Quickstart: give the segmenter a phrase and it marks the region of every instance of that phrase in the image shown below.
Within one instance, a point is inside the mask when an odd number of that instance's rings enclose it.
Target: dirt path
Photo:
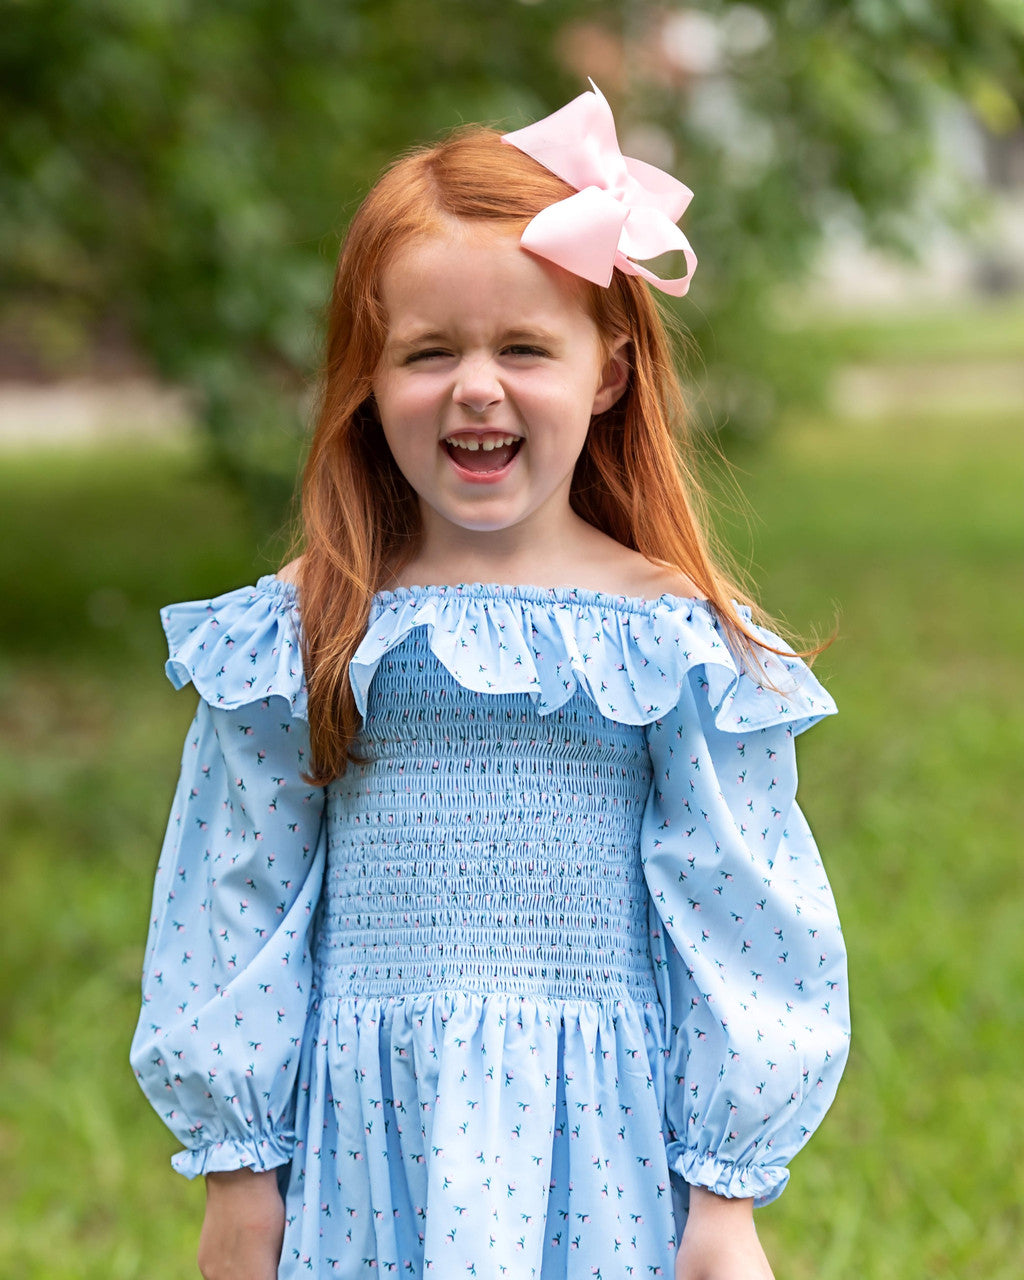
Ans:
[[[996,360],[903,363],[891,365],[852,365],[840,370],[834,382],[831,399],[834,410],[839,417],[862,420],[888,417],[936,415],[944,417],[983,413],[1019,411],[1024,427],[1024,362],[1020,361]]]
[[[187,394],[143,379],[115,381],[75,380],[53,384],[14,382],[0,383],[0,451],[114,440],[175,440],[188,435],[194,426]]]

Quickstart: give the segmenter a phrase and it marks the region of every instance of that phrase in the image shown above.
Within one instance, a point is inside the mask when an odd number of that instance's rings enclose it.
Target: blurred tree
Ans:
[[[980,208],[980,192],[951,184],[939,124],[952,111],[973,115],[981,126],[1004,132],[1020,129],[1024,92],[1024,0],[749,0],[645,7],[630,27],[633,47],[643,54],[630,104],[636,117],[667,140],[666,162],[698,192],[684,225],[702,260],[688,302],[701,308],[697,321],[683,309],[706,363],[705,416],[739,435],[754,435],[772,422],[781,400],[819,396],[828,362],[807,349],[809,334],[787,335],[773,305],[778,284],[803,280],[830,222],[855,228],[869,244],[909,254],[943,221],[967,219]]]
[[[709,418],[751,431],[770,420],[779,389],[792,393],[807,360],[786,360],[767,305],[771,286],[804,271],[827,216],[838,207],[855,211],[872,238],[893,243],[931,162],[933,111],[942,92],[1000,107],[1003,120],[1016,120],[1024,81],[1024,7],[1019,0],[792,0],[662,5],[639,0],[318,0],[7,0],[0,43],[0,182],[0,338],[59,368],[108,333],[146,358],[161,376],[192,387],[219,457],[280,511],[291,483],[337,236],[383,162],[402,148],[469,118],[523,124],[580,92],[590,72],[613,100],[627,143],[680,174],[698,193],[684,224],[703,262],[681,312],[707,362]]]
[[[562,20],[546,5],[532,10],[494,0],[467,6],[459,0],[293,0],[285,6],[274,0],[21,0],[7,6],[0,46],[0,107],[6,126],[0,146],[1,331],[8,341],[57,367],[70,365],[101,333],[140,352],[162,376],[193,388],[221,460],[279,508],[293,476],[305,389],[314,365],[318,312],[326,299],[338,232],[381,166],[396,151],[464,119],[507,117],[516,105],[543,110],[547,93],[571,93],[567,72],[554,62],[555,35]]]

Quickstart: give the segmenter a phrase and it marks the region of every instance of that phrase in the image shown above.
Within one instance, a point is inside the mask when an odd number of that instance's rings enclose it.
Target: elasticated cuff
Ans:
[[[209,1173],[231,1171],[247,1167],[261,1171],[273,1169],[290,1161],[294,1145],[293,1133],[260,1135],[249,1138],[229,1138],[194,1149],[184,1150],[171,1158],[172,1167],[188,1179]]]
[[[690,1185],[701,1186],[715,1194],[729,1198],[753,1198],[756,1207],[762,1207],[777,1199],[784,1189],[789,1178],[788,1169],[776,1166],[739,1166],[732,1162],[719,1159],[711,1153],[701,1153],[696,1150],[678,1150],[674,1153],[669,1149],[669,1168]]]

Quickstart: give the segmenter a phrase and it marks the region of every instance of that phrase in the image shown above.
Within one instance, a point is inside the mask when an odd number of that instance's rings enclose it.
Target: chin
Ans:
[[[467,520],[457,522],[459,528],[465,531],[485,535],[496,535],[515,528],[521,521],[516,519],[496,521],[482,521]]]
[[[460,530],[482,534],[496,534],[516,527],[529,519],[530,512],[496,512],[492,510],[488,512],[470,510],[458,512],[437,512],[446,523]]]

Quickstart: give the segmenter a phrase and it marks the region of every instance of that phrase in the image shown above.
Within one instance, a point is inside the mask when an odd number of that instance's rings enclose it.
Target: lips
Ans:
[[[499,472],[508,466],[521,447],[523,439],[509,434],[482,432],[478,433],[462,433],[445,439],[442,443],[452,461],[461,470],[479,475]]]

